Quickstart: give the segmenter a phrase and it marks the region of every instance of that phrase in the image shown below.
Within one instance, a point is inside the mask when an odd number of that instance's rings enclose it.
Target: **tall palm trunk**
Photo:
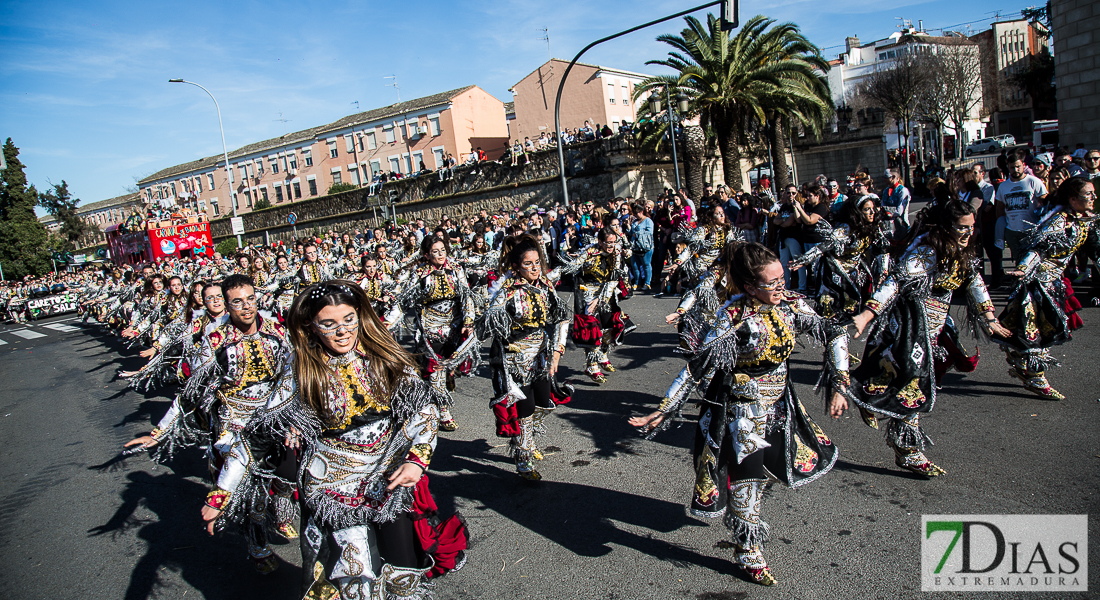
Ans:
[[[701,198],[704,192],[704,161],[706,149],[706,141],[705,134],[700,126],[696,125],[683,125],[684,164],[686,180],[689,196],[694,199]]]
[[[740,121],[727,110],[723,110],[719,114],[715,114],[713,122],[717,131],[717,138],[719,150],[723,163],[724,180],[727,186],[734,192],[742,192],[744,187],[741,166],[741,151],[738,143],[740,138],[739,131]]]
[[[772,177],[778,190],[784,189],[790,182],[788,173],[789,169],[786,156],[787,148],[787,141],[783,129],[783,124],[774,112],[769,114],[767,124],[765,128],[768,141],[772,151]]]

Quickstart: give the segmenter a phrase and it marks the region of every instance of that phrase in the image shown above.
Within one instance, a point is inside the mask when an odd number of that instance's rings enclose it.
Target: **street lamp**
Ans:
[[[677,191],[682,188],[678,162],[675,125],[680,120],[673,109],[669,87],[665,86],[665,95],[668,108],[669,135],[672,141],[672,154]],[[661,112],[661,100],[659,95],[652,93],[649,100],[652,113],[656,115]],[[689,99],[682,94],[678,93],[677,99],[680,112],[680,116],[687,111],[689,107]]]
[[[231,195],[231,208],[234,219],[237,218],[237,194],[232,184],[232,174],[225,142],[224,133],[220,111],[220,107],[212,93],[203,86],[199,84],[181,79],[170,79],[169,83],[185,83],[198,87],[208,94],[214,102],[217,110],[220,131],[223,148],[223,154],[227,176],[227,183],[229,184]],[[243,247],[241,235],[237,233],[236,237],[239,248]]]

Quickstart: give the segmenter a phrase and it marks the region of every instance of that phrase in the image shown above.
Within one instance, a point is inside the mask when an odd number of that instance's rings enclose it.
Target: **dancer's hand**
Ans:
[[[151,347],[138,353],[140,357],[147,358],[151,358],[157,353],[157,349],[155,347]]]
[[[158,441],[151,436],[146,435],[134,439],[124,444],[124,447],[128,448],[132,446],[139,445],[143,448],[150,448],[157,445]]]
[[[1003,338],[1012,338],[1012,331],[1004,327],[997,319],[993,318],[993,319],[985,321],[991,336]]]
[[[789,264],[789,269],[792,271],[797,271],[803,268],[806,265],[803,263],[794,264],[793,262]]]
[[[849,407],[846,397],[841,392],[837,391],[834,392],[829,404],[828,409],[829,415],[835,419],[840,418]]]
[[[660,411],[656,411],[648,415],[630,418],[628,422],[631,426],[643,428],[647,431],[651,431],[657,428],[664,420],[666,415]]]
[[[470,336],[473,331],[473,326],[467,326],[462,328],[461,332],[464,339],[466,339]]]
[[[301,436],[299,431],[295,428],[291,428],[284,441],[285,446],[290,449],[298,449],[301,445]]]
[[[411,487],[415,486],[422,476],[424,471],[419,465],[407,462],[403,464],[395,471],[388,478],[391,483],[387,486],[387,491],[393,491],[397,486],[407,487]]]
[[[555,351],[552,355],[553,357],[550,364],[549,369],[549,375],[552,376],[556,375],[556,372],[558,369],[561,354]]]
[[[667,324],[671,325],[675,324],[680,320],[681,316],[677,311],[666,316],[665,320]]]
[[[586,315],[591,315],[595,314],[596,307],[598,303],[598,298],[588,303],[586,310]]]
[[[205,523],[206,523],[205,528],[209,535],[214,536],[214,529],[216,521],[223,511],[212,507],[208,505],[204,505],[201,510],[201,516]]]
[[[856,329],[853,339],[858,339],[863,333],[868,324],[874,319],[874,313],[870,310],[865,310],[852,318],[854,326],[855,324]]]

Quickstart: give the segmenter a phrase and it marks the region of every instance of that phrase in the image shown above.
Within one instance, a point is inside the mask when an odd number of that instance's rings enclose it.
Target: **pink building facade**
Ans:
[[[622,70],[577,62],[571,70],[562,94],[560,113],[561,127],[570,129],[582,127],[587,120],[591,126],[607,124],[616,132],[624,121],[636,122],[637,112],[645,98],[631,101],[636,86],[650,76]],[[525,77],[512,87],[515,117],[510,123],[510,132],[512,139],[536,138],[542,133],[554,134],[554,108],[557,89],[568,62],[553,58]]]
[[[332,123],[252,144],[228,153],[232,173],[227,181],[223,157],[218,155],[164,169],[138,182],[140,197],[147,203],[159,203],[167,207],[186,205],[213,218],[232,214],[234,196],[238,215],[250,211],[261,199],[275,205],[322,196],[331,186],[340,182],[364,187],[383,172],[409,176],[423,170],[438,170],[449,153],[460,162],[479,147],[493,159],[503,153],[508,134],[503,103],[477,86],[471,86],[344,117]]]

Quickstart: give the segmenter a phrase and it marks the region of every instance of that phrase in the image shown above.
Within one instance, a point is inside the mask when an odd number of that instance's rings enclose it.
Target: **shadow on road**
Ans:
[[[659,539],[658,534],[672,532],[685,527],[705,527],[704,523],[688,516],[684,505],[606,488],[546,479],[536,483],[525,482],[515,475],[509,462],[488,453],[489,444],[484,440],[448,442],[453,451],[433,464],[433,481],[446,490],[439,497],[462,497],[481,504],[477,509],[488,509],[580,556],[599,557],[611,553],[615,546],[628,547],[657,559],[683,567],[696,565],[727,574],[733,570],[729,561]],[[616,526],[615,521],[644,529],[647,533],[635,533]],[[474,529],[475,544],[478,532]]]
[[[214,540],[206,534],[199,513],[208,487],[173,472],[154,474],[137,470],[129,474],[121,498],[122,503],[108,522],[88,531],[88,537],[115,540],[129,536],[141,540],[134,549],[145,552],[135,562],[126,591],[122,597],[126,600],[145,600],[163,593],[170,584],[161,576],[164,570],[176,572],[187,586],[191,586],[207,599],[237,600],[241,598],[290,597],[298,590],[301,580],[300,568],[280,561],[280,569],[271,575],[263,576],[255,572],[249,560],[244,539],[233,534],[219,533]],[[113,465],[117,458],[92,468],[105,468]],[[186,464],[187,470],[195,469],[197,465]]]

